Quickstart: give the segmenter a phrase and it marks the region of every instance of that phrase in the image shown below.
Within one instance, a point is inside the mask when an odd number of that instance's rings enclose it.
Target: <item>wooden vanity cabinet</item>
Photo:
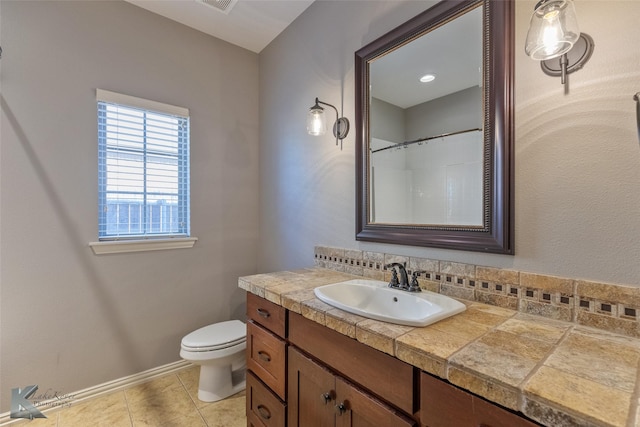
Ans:
[[[420,418],[422,426],[428,427],[536,427],[538,424],[458,388],[429,374],[421,372],[421,393]]]
[[[535,427],[536,423],[456,387],[395,358],[248,292],[247,297],[247,425],[251,427],[409,427],[419,425],[425,427]]]

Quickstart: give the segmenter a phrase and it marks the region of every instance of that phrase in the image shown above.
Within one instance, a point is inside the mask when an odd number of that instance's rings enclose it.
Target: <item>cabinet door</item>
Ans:
[[[289,347],[288,360],[288,427],[333,427],[335,423],[335,379],[332,373],[291,347]]]
[[[336,378],[336,393],[337,399],[335,403],[336,417],[336,427],[408,427],[415,426],[415,422],[407,417],[399,413],[390,407],[374,398],[370,395],[358,389],[341,378]]]

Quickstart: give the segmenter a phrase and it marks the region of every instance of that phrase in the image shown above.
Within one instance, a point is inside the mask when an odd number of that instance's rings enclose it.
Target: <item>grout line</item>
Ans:
[[[577,325],[571,325],[554,344],[544,357],[540,359],[518,386],[520,392],[519,395],[519,408],[522,413],[530,417],[532,416],[524,413],[525,406],[525,387],[530,380],[539,370],[561,345],[565,341]],[[547,405],[553,410],[559,410],[552,404]]]
[[[180,375],[176,374],[180,383],[186,392],[194,406],[196,411],[200,417],[205,426],[209,427],[209,424],[203,415],[199,407],[198,408],[197,396],[194,398],[190,392],[187,386],[184,382],[180,376]],[[198,372],[199,370],[201,368],[198,368]]]
[[[126,393],[125,394],[125,390],[124,389],[120,391],[123,395],[124,396],[125,404],[129,418],[131,427],[134,427],[134,423],[133,416],[131,412],[131,408],[129,404],[129,400]]]
[[[467,348],[478,342],[483,338],[489,334],[495,331],[507,321],[514,318],[519,313],[515,311],[512,315],[504,319],[500,323],[490,327],[489,329],[470,341],[466,344],[460,348],[451,353],[449,356],[444,359],[445,364],[445,368],[444,370],[446,377],[445,379],[450,382],[449,377],[449,370],[452,364],[451,359],[455,356],[460,353]],[[476,375],[475,373],[461,369],[469,374]],[[471,301],[473,302],[480,303],[477,301]],[[471,319],[469,322],[473,322]],[[456,368],[454,363],[454,368]]]

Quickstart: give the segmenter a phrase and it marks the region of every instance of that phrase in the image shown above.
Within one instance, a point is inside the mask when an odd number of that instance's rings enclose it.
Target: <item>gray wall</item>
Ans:
[[[369,113],[371,118],[370,133],[372,138],[377,138],[397,143],[474,128],[482,128],[482,91],[478,86],[469,88],[420,104],[404,109],[377,98],[371,98],[371,104]]]
[[[483,117],[482,112],[482,88],[475,86],[407,109],[405,114],[406,140],[412,140],[474,128],[482,128]]]
[[[581,28],[595,39],[596,49],[586,68],[570,76],[570,93],[565,95],[558,79],[542,74],[539,65],[524,54],[526,32],[535,1],[516,1],[516,144],[516,256],[508,256],[360,242],[355,240],[355,159],[353,127],[341,151],[333,145],[332,136],[312,137],[305,134],[305,115],[315,96],[344,107],[345,116],[354,119],[354,52],[429,6],[425,2],[317,1],[260,54],[261,148],[261,208],[260,271],[270,271],[312,265],[314,244],[426,257],[564,276],[640,285],[640,149],[637,137],[633,96],[640,88],[640,50],[629,47],[640,45],[637,18],[640,14],[640,1],[580,1],[575,4]]]
[[[121,1],[87,2],[3,2],[1,19],[2,55],[0,204],[1,230],[0,307],[1,311],[0,374],[1,411],[8,411],[11,388],[34,384],[66,393],[178,360],[180,340],[186,333],[211,322],[243,317],[244,292],[237,288],[237,276],[255,273],[258,235],[258,55],[215,39]],[[192,235],[199,239],[194,248],[95,257],[87,244],[97,239],[97,137],[95,87],[190,108],[192,152]]]
[[[396,143],[400,143],[406,141],[405,110],[394,105],[376,98],[371,98],[370,115],[372,124],[370,128],[371,138],[377,138]]]

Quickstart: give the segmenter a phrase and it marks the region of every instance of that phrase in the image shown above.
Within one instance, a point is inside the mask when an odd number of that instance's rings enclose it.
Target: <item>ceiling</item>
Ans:
[[[258,53],[274,39],[305,10],[312,4],[314,0],[180,0],[124,0],[130,3],[203,32],[254,52]],[[222,11],[214,6],[228,2],[227,12]]]
[[[402,48],[375,60],[371,67],[372,96],[402,108],[406,108],[474,86],[482,84],[482,7],[472,11],[431,32],[428,37],[420,37]],[[130,3],[238,46],[259,53],[312,4],[314,0],[124,0]],[[418,78],[426,73],[436,74],[436,80],[431,84],[418,83]],[[226,7],[226,12],[215,7]]]
[[[409,43],[373,61],[370,66],[370,87],[372,96],[402,108],[407,108],[475,86],[482,86],[482,8],[476,8],[421,37],[414,39]],[[419,78],[426,74],[434,75],[436,79],[429,83],[420,83]]]

